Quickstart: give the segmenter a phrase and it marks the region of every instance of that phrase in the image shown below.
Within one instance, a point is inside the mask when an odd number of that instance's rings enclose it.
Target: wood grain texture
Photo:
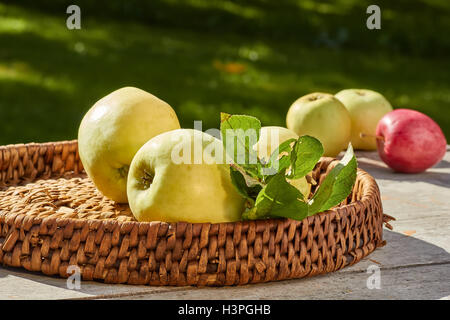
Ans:
[[[375,177],[380,188],[385,212],[395,216],[398,220],[393,222],[394,231],[384,230],[384,237],[387,241],[387,245],[375,251],[358,263],[336,272],[310,278],[223,288],[162,287],[102,284],[90,281],[82,281],[82,290],[68,290],[64,279],[43,276],[18,269],[0,268],[0,298],[47,298],[51,299],[70,298],[181,299],[229,299],[237,295],[242,299],[373,299],[377,298],[386,299],[447,299],[450,295],[449,281],[450,261],[449,255],[450,245],[449,227],[450,223],[450,200],[448,193],[450,186],[450,153],[448,152],[442,162],[425,173],[413,175],[396,174],[385,167],[375,152],[357,152],[359,166]],[[366,282],[370,275],[366,273],[367,267],[373,264],[381,266],[381,289],[367,289]],[[22,290],[22,281],[27,282],[28,290]]]

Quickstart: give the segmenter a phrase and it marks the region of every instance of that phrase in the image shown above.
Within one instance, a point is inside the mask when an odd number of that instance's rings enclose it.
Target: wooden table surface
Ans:
[[[65,279],[49,277],[19,269],[0,267],[0,299],[199,299],[204,300],[215,299],[450,299],[450,146],[445,157],[438,165],[424,173],[411,175],[394,173],[381,162],[376,152],[357,152],[359,166],[374,176],[379,184],[385,213],[393,216],[398,220],[391,223],[395,230],[384,229],[384,237],[387,241],[387,246],[378,249],[357,264],[334,273],[309,278],[234,287],[211,288],[134,286],[130,285],[110,285],[89,281],[82,281],[80,289],[69,290]],[[373,280],[379,275],[379,289]],[[367,287],[368,282],[376,285]]]

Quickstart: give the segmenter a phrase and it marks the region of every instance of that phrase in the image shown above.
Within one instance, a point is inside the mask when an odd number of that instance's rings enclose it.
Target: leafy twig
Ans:
[[[243,219],[259,219],[281,217],[299,220],[330,208],[338,204],[350,194],[356,178],[357,163],[350,143],[344,157],[330,172],[318,188],[310,201],[305,201],[303,195],[297,188],[290,184],[289,180],[304,178],[311,184],[317,184],[309,174],[313,169],[323,153],[323,147],[318,139],[308,136],[301,136],[297,140],[291,139],[283,142],[271,155],[267,163],[258,158],[250,143],[246,141],[245,130],[254,130],[258,140],[261,127],[260,121],[254,117],[242,115],[232,115],[221,113],[221,131],[225,148],[234,161],[230,168],[232,183],[240,194],[247,199],[245,212],[241,215]],[[231,151],[227,144],[230,137],[235,138],[245,149],[244,163],[238,163],[240,159],[237,154],[238,148],[234,145]],[[256,163],[247,162],[247,155],[256,157]],[[231,130],[234,135],[227,136],[227,130]]]

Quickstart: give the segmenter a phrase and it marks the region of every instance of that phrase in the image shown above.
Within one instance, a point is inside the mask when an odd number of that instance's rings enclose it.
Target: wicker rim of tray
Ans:
[[[394,218],[383,214],[379,189],[373,177],[359,168],[356,182],[351,195],[340,206],[300,221],[285,219],[275,219],[214,224],[206,223],[194,223],[136,222],[123,207],[117,207],[100,195],[90,195],[95,189],[84,173],[78,153],[77,140],[51,143],[18,144],[0,147],[0,238],[0,264],[67,278],[69,265],[78,265],[83,280],[96,280],[108,283],[119,283],[180,286],[188,285],[209,286],[237,285],[305,277],[335,271],[357,262],[377,248],[385,244],[382,238],[383,224],[391,228],[388,222]],[[32,202],[38,191],[50,193],[37,182],[56,186],[56,192],[64,193],[75,188],[88,189],[88,199],[81,205],[73,202],[69,205],[81,207],[88,213],[95,204],[112,212],[87,216],[70,217],[74,212],[57,209],[65,201],[55,200]],[[329,170],[337,163],[336,159],[322,158],[313,172],[313,178],[320,183]],[[80,195],[76,193],[71,198],[80,199]],[[65,188],[70,181],[71,186]]]

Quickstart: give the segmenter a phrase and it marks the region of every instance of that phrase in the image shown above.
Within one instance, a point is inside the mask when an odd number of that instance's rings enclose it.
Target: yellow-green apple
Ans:
[[[422,113],[414,110],[406,109],[397,109],[385,115],[379,122],[376,129],[378,152],[382,160],[395,171],[407,173],[418,173],[426,170],[439,162],[444,156],[446,152],[446,139],[438,124],[429,117]]]
[[[287,128],[293,131],[300,136],[305,135],[309,135],[318,139],[322,144],[324,148],[324,156],[336,157],[341,151],[347,147],[350,140],[351,128],[351,122],[349,112],[339,100],[332,95],[327,93],[311,93],[298,99],[293,103],[288,111],[286,119]]]
[[[81,122],[78,133],[78,146],[80,158],[86,172],[103,195],[119,203],[127,203],[126,187],[128,168],[136,152],[151,138],[166,131],[180,128],[180,124],[174,111],[170,105],[144,90],[132,87],[124,87],[109,94],[95,103],[85,115]]]
[[[366,89],[347,89],[339,92],[334,96],[339,99],[349,111],[351,119],[351,141],[352,145],[355,149],[370,150],[376,150],[377,146],[376,140],[374,137],[377,124],[382,117],[387,113],[393,110],[391,105],[384,96],[377,92]]]
[[[258,158],[268,160],[272,154],[281,143],[289,139],[299,139],[298,135],[292,131],[286,128],[277,126],[266,126],[261,128],[260,133],[260,137],[257,143],[253,147],[257,152]],[[311,188],[311,184],[309,184],[305,177],[293,180],[288,180],[290,184],[294,186],[304,195],[305,199],[307,199],[310,193]],[[279,156],[279,159],[283,154],[282,152]]]
[[[132,213],[138,221],[154,221],[204,223],[210,223],[231,222],[240,220],[244,208],[245,200],[237,191],[231,181],[229,164],[230,160],[226,155],[221,141],[206,133],[191,129],[179,129],[160,134],[148,141],[136,154],[131,164],[128,178],[127,189],[129,203]]]

